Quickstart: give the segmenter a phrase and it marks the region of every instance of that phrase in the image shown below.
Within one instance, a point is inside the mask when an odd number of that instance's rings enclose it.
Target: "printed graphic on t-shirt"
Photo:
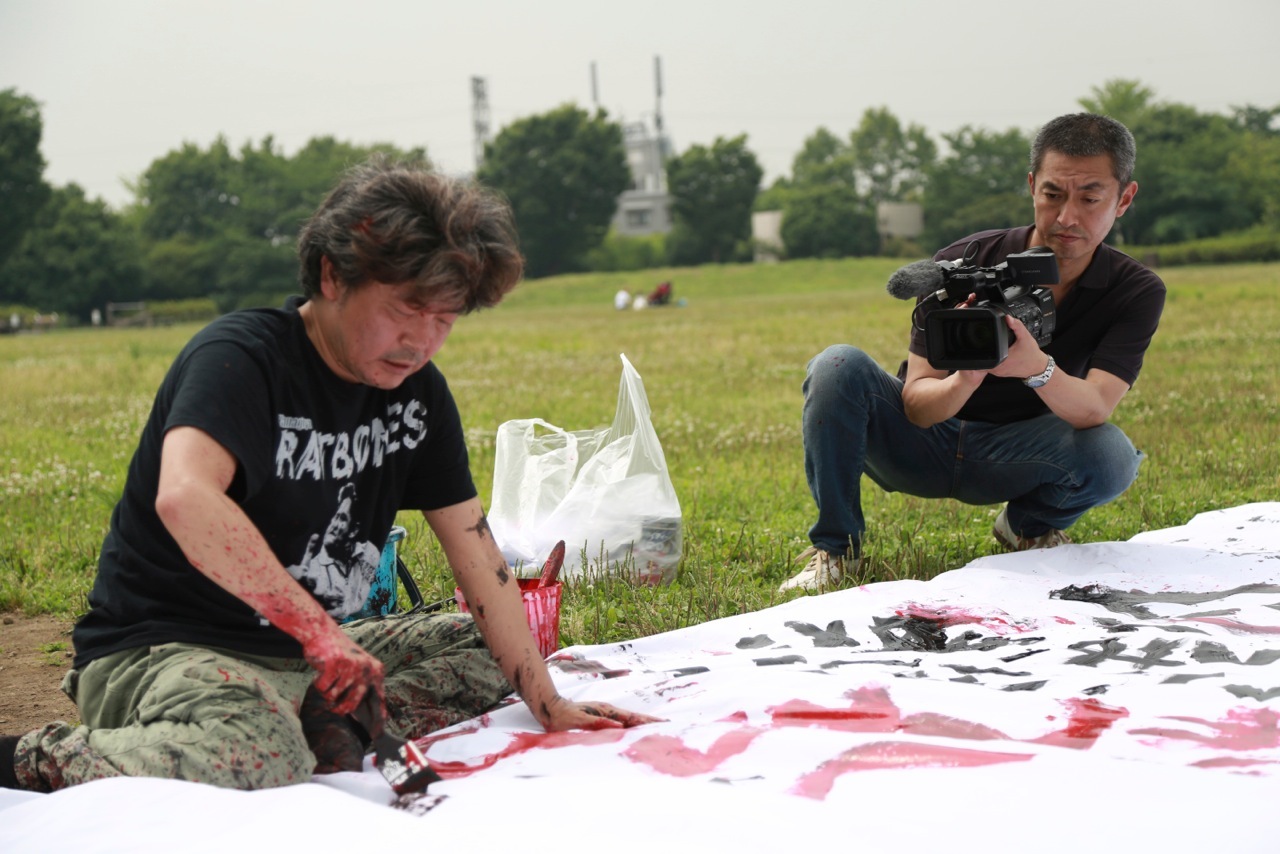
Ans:
[[[281,430],[275,456],[275,476],[280,479],[297,481],[306,479],[321,481],[331,478],[341,480],[360,474],[369,466],[380,468],[385,457],[402,449],[414,450],[426,435],[426,407],[414,398],[406,403],[394,402],[386,406],[386,419],[374,417],[369,424],[360,426],[351,432],[330,433],[314,429],[310,418],[279,415],[278,419]]]
[[[379,566],[381,550],[372,542],[361,539],[353,514],[356,492],[355,485],[348,483],[339,492],[337,509],[324,531],[311,536],[301,560],[288,568],[289,573],[319,601],[330,615],[339,621],[364,607]]]

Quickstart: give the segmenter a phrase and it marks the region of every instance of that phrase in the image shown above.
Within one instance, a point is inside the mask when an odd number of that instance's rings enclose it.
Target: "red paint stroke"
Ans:
[[[828,708],[803,700],[794,700],[767,709],[776,726],[817,726],[843,732],[907,733],[912,735],[942,737],[970,740],[1003,740],[1087,750],[1115,721],[1129,716],[1127,709],[1105,705],[1095,699],[1068,698],[1062,702],[1068,711],[1068,719],[1063,728],[1033,739],[1013,739],[1003,732],[979,723],[936,713],[924,712],[903,716],[884,688],[863,688],[845,693],[854,702],[848,708]]]
[[[1001,616],[993,614],[979,614],[959,607],[947,605],[931,607],[915,603],[908,603],[894,612],[900,616],[928,621],[942,628],[947,628],[959,625],[977,624],[989,629],[998,634],[1011,630],[1021,632],[1028,631],[1030,627],[1010,620],[1005,612],[999,612]]]
[[[1061,702],[1069,709],[1069,719],[1062,729],[1034,739],[1027,740],[1027,743],[1039,744],[1076,749],[1086,749],[1092,747],[1099,737],[1118,720],[1130,716],[1126,708],[1107,706],[1092,698],[1069,698]]]
[[[790,791],[794,794],[818,800],[824,800],[833,787],[836,779],[843,774],[858,771],[930,767],[953,768],[975,767],[1003,763],[1029,761],[1034,754],[1006,753],[903,742],[875,742],[853,748],[822,764],[814,771],[802,776]]]
[[[625,750],[622,755],[634,762],[646,765],[659,772],[678,777],[688,777],[714,771],[724,760],[744,752],[765,729],[746,727],[729,732],[719,737],[705,752],[688,746],[679,738],[666,735],[652,735],[641,738]]]
[[[1192,763],[1192,767],[1209,768],[1248,767],[1262,765],[1273,765],[1278,763],[1268,760],[1233,757],[1217,757],[1217,758],[1202,760]]]
[[[746,723],[748,719],[747,713],[743,710],[739,710],[726,715],[717,722],[730,723]]]
[[[794,699],[779,705],[766,708],[775,726],[817,726],[838,731],[851,732],[892,732],[899,728],[901,713],[884,688],[875,687],[855,689],[844,694],[854,702],[848,708],[832,708],[821,706],[806,700]]]
[[[1234,633],[1258,635],[1280,635],[1280,626],[1262,626],[1245,623],[1239,621],[1221,617],[1189,617],[1185,618],[1172,618],[1170,622],[1189,622],[1204,623],[1225,628]]]
[[[427,761],[431,768],[443,778],[448,779],[462,778],[491,767],[504,759],[537,749],[552,749],[571,746],[588,746],[617,743],[628,733],[624,727],[598,730],[574,730],[559,732],[519,732],[512,734],[509,745],[498,752],[487,754],[472,762],[432,760],[428,755]],[[415,742],[425,752],[436,742],[476,732],[480,726],[438,735],[425,737]]]
[[[1225,718],[1215,722],[1193,717],[1178,716],[1165,719],[1197,724],[1214,731],[1217,735],[1203,735],[1192,731],[1160,727],[1129,730],[1131,735],[1152,735],[1160,738],[1193,741],[1211,748],[1244,751],[1266,749],[1280,747],[1280,714],[1268,708],[1253,709],[1237,708],[1228,711]]]
[[[1006,734],[998,730],[981,724],[936,713],[917,713],[903,719],[898,729],[911,735],[942,737],[970,740],[1010,740]]]

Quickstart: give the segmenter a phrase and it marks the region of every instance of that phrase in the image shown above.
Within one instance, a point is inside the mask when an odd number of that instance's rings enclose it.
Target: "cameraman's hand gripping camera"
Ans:
[[[1016,338],[1004,319],[1007,314],[1021,321],[1041,348],[1050,342],[1054,330],[1056,309],[1051,291],[1040,286],[1059,282],[1058,264],[1053,253],[1040,247],[1007,256],[1006,261],[993,267],[978,267],[971,263],[979,245],[971,243],[960,261],[919,261],[901,268],[890,277],[886,290],[899,299],[921,298],[912,315],[915,326],[924,330],[928,364],[939,370],[989,370],[1003,362]]]

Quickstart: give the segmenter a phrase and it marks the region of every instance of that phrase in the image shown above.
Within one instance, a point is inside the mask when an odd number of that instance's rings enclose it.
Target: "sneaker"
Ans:
[[[1007,508],[1002,508],[993,526],[993,535],[1005,548],[1014,551],[1020,551],[1051,548],[1072,542],[1064,531],[1052,529],[1041,535],[1034,537],[1026,537],[1019,535],[1012,530],[1007,517]]]
[[[813,591],[833,588],[846,573],[845,558],[811,546],[798,557],[797,562],[807,562],[804,569],[780,586],[779,592],[784,593],[793,590]],[[857,558],[851,562],[856,566]]]

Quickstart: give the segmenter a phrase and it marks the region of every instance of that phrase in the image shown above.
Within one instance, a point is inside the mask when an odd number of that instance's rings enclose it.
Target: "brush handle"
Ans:
[[[566,546],[565,541],[561,540],[552,549],[542,569],[538,587],[548,587],[555,584],[564,561]]]
[[[375,751],[374,765],[398,796],[423,791],[432,783],[442,779],[432,768],[416,743],[402,739],[385,732],[373,740]]]

